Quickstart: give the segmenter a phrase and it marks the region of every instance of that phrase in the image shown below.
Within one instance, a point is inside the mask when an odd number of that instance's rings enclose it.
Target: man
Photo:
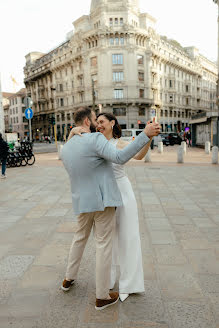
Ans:
[[[75,113],[74,118],[76,126],[82,126],[87,133],[83,134],[83,139],[79,136],[75,136],[64,145],[62,152],[62,160],[70,178],[73,204],[75,214],[78,215],[77,227],[71,247],[69,255],[66,277],[61,287],[64,291],[68,291],[74,282],[77,274],[84,249],[93,226],[96,243],[96,309],[101,310],[117,302],[119,298],[119,292],[109,293],[110,274],[112,253],[112,238],[115,212],[115,208],[122,205],[121,197],[113,172],[111,162],[120,164],[124,164],[136,154],[150,141],[150,137],[157,136],[160,132],[160,128],[159,124],[154,122],[147,125],[143,132],[129,145],[121,150],[116,149],[101,133],[89,133],[96,131],[96,116],[94,112],[87,108],[81,108]]]
[[[9,147],[7,143],[7,142],[4,141],[2,137],[2,135],[0,132],[0,161],[2,164],[2,173],[1,178],[4,179],[6,178],[6,173],[5,175],[6,169],[6,165],[8,153]]]

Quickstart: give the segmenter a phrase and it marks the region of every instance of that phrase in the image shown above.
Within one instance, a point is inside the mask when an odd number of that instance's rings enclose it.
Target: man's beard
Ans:
[[[91,121],[90,129],[91,133],[97,132],[96,131],[96,127],[95,126]]]

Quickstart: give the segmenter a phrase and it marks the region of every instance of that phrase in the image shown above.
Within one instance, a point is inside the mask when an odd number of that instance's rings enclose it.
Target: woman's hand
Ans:
[[[74,135],[78,135],[82,136],[82,133],[87,131],[82,127],[80,125],[79,127],[75,127],[71,129],[68,139],[68,142]]]

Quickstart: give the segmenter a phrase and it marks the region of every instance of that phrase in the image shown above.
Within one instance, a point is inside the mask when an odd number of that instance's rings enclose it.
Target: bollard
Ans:
[[[211,142],[207,141],[205,143],[205,152],[206,154],[210,154],[210,143]]]
[[[151,162],[151,150],[149,147],[147,154],[145,155],[144,162]]]
[[[183,147],[184,154],[186,154],[186,143],[187,142],[183,141],[181,143],[182,149]]]
[[[160,141],[158,143],[158,153],[163,153],[163,143],[164,142]]]
[[[60,144],[58,146],[58,159],[61,160],[61,154],[63,146],[64,145]]]
[[[218,164],[218,147],[216,146],[215,145],[212,149],[212,164]]]
[[[184,163],[184,151],[183,146],[179,146],[177,150],[177,163]]]

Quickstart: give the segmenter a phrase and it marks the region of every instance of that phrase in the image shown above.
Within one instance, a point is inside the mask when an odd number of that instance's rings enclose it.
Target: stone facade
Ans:
[[[9,129],[9,107],[10,103],[9,99],[13,94],[14,96],[14,93],[4,92],[2,92],[2,103],[4,115],[4,121],[5,133],[10,132]]]
[[[57,132],[59,139],[68,132],[73,123],[73,113],[80,106],[95,106],[98,111],[98,104],[102,104],[101,111],[114,112],[123,128],[143,128],[148,120],[156,115],[162,126],[163,131],[181,131],[184,127],[189,125],[192,116],[202,112],[214,112],[216,108],[216,91],[217,69],[216,64],[202,56],[195,47],[183,48],[176,40],[169,40],[156,33],[156,20],[148,14],[140,12],[137,0],[91,0],[90,15],[84,15],[74,22],[74,32],[68,34],[66,41],[48,54],[36,53],[31,53],[26,56],[25,77],[25,83],[28,93],[32,97],[34,114],[33,123],[33,135],[37,134],[38,129],[40,134],[49,135],[53,134],[53,128],[49,119],[55,117]]]
[[[27,108],[26,103],[27,96],[26,95],[26,90],[27,89],[23,88],[21,90],[16,93],[12,94],[8,99],[9,99],[8,122],[9,126],[9,131],[7,132],[14,132],[18,133],[18,136],[20,140],[22,140],[29,135],[29,130],[28,121],[25,117],[24,113],[26,108]]]

